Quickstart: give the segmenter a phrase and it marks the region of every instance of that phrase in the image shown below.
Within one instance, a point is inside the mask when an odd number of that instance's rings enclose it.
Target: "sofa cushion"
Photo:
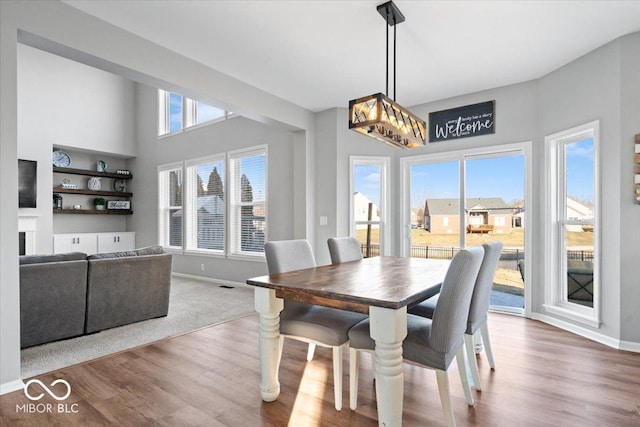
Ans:
[[[87,256],[87,260],[103,259],[120,258],[136,256],[138,255],[136,251],[122,251],[122,252],[100,253]]]
[[[88,257],[86,253],[78,252],[71,252],[69,253],[58,254],[50,255],[23,255],[19,257],[19,264],[22,265],[34,264],[47,263],[58,262],[71,261],[84,260]]]
[[[139,256],[150,255],[160,254],[164,254],[164,248],[161,246],[150,246],[144,248],[138,249],[135,251]]]
[[[164,254],[164,250],[162,246],[151,246],[135,250],[118,252],[104,253],[100,253],[88,256],[86,260],[104,259],[119,258],[137,256],[144,256],[149,255]]]

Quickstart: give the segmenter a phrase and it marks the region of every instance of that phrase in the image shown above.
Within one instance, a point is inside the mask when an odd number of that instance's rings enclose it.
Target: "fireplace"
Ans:
[[[25,255],[26,253],[26,233],[24,232],[20,232],[18,233],[19,239],[19,255]]]
[[[19,255],[31,255],[36,253],[36,238],[37,220],[37,216],[24,216],[20,215],[18,219],[19,252]]]

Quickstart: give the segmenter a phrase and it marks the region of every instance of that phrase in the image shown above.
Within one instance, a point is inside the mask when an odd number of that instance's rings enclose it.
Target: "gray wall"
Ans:
[[[618,314],[620,318],[620,337],[623,341],[640,343],[640,273],[638,243],[640,239],[640,205],[633,202],[632,181],[633,183],[633,168],[631,158],[634,148],[633,140],[635,135],[640,133],[640,32],[624,37],[620,41],[621,79],[620,144],[620,152],[618,162],[619,172],[619,184],[612,182],[614,186],[618,185],[620,189],[620,307]]]
[[[267,233],[270,240],[292,239],[294,235],[294,149],[294,136],[292,132],[264,124],[242,117],[237,117],[161,138],[157,137],[157,89],[139,83],[136,88],[137,100],[138,144],[139,156],[130,163],[136,179],[132,183],[136,209],[132,219],[132,230],[136,230],[137,244],[143,246],[157,244],[157,208],[158,204],[157,169],[159,165],[222,153],[241,148],[262,145],[268,145],[268,198],[267,203],[269,222]],[[265,262],[231,260],[218,257],[180,254],[174,256],[173,268],[175,272],[241,282],[252,276],[266,274]],[[204,273],[200,270],[204,263]]]
[[[305,109],[215,70],[77,10],[61,2],[43,1],[0,1],[0,8],[0,145],[0,186],[3,196],[0,203],[0,393],[16,390],[22,386],[20,375],[19,302],[17,213],[17,102],[18,40],[25,44],[117,74],[133,81],[170,89],[212,104],[216,102],[233,111],[262,122],[295,131],[295,143],[304,145],[304,149],[296,148],[297,158],[304,153],[306,161],[294,167],[294,180],[297,186],[292,225],[300,237],[302,232],[312,237],[316,231],[312,228],[314,176],[310,164],[314,150],[313,114]],[[301,182],[305,190],[301,192]]]
[[[2,2],[0,6],[0,170],[0,291],[0,383],[3,391],[15,387],[20,377],[18,273],[17,252],[17,134],[18,124],[17,73],[18,69],[17,48],[18,32],[32,44],[153,86],[161,86],[210,103],[217,101],[224,107],[288,131],[266,128],[244,119],[229,120],[220,132],[221,139],[250,146],[261,142],[242,139],[242,135],[269,135],[270,161],[275,151],[294,143],[306,145],[304,151],[297,146],[281,166],[288,162],[290,166],[271,182],[291,179],[295,184],[285,190],[279,201],[270,202],[270,209],[290,195],[296,199],[274,216],[277,220],[269,238],[308,237],[314,242],[320,263],[327,262],[326,237],[348,233],[348,155],[387,155],[392,157],[392,186],[397,188],[400,156],[486,145],[533,140],[534,228],[539,229],[544,211],[540,186],[544,180],[543,155],[544,135],[596,119],[601,121],[603,180],[602,184],[603,220],[603,329],[593,332],[609,337],[614,344],[619,340],[635,343],[640,342],[638,305],[640,301],[640,270],[635,247],[640,236],[640,207],[631,202],[633,135],[640,132],[638,121],[640,110],[640,42],[638,33],[622,38],[536,81],[415,107],[415,112],[425,117],[429,111],[490,99],[497,99],[496,135],[433,145],[418,151],[402,152],[369,140],[346,129],[346,109],[336,109],[314,115],[301,108],[103,22],[58,2]],[[146,127],[139,130],[140,151],[130,167],[136,174],[132,184],[136,203],[153,207],[135,211],[130,228],[138,232],[140,244],[155,244],[155,199],[156,165],[190,157],[189,152],[208,154],[209,146],[188,141],[200,134],[210,135],[218,145],[217,130],[203,128],[184,135],[185,145],[178,148],[152,141],[146,126],[152,123],[155,133],[155,110],[142,113],[138,101],[137,119]],[[237,263],[207,258],[207,274],[233,280],[239,276],[226,268],[243,269],[243,278],[264,271],[264,263]],[[545,266],[537,261],[533,267],[533,310],[541,314],[541,282]],[[181,257],[175,267],[187,271],[199,270],[199,258]],[[540,261],[543,253],[543,235],[533,237],[532,257]],[[392,199],[392,227],[398,215],[398,199]],[[329,226],[318,226],[319,215],[329,216]],[[396,253],[398,245],[395,241],[391,251]]]
[[[425,148],[406,151],[392,149],[347,129],[347,110],[334,108],[316,115],[318,149],[316,158],[317,178],[316,252],[319,261],[326,262],[326,237],[348,234],[349,184],[349,155],[386,155],[392,158],[391,177],[391,225],[394,232],[400,228],[399,160],[403,157],[528,141],[532,141],[532,204],[529,208],[533,230],[543,230],[544,206],[544,185],[546,181],[544,139],[547,135],[598,119],[601,127],[601,170],[600,193],[602,210],[601,225],[602,247],[601,278],[602,300],[600,328],[593,328],[547,313],[544,308],[544,254],[546,241],[543,233],[531,233],[531,315],[546,320],[607,343],[637,350],[640,339],[640,312],[636,309],[640,301],[640,268],[635,247],[640,233],[640,207],[633,203],[633,136],[640,131],[640,35],[633,34],[610,43],[537,80],[411,107],[411,111],[426,119],[429,112],[496,99],[496,133],[479,137],[429,144]],[[400,233],[395,232],[396,239],[392,244],[392,253],[397,253],[402,243]],[[321,227],[317,222],[320,215],[329,215],[329,224]]]
[[[537,169],[544,172],[543,137],[594,120],[600,120],[600,140],[601,156],[599,160],[602,173],[600,182],[601,220],[601,236],[608,236],[602,240],[601,251],[601,307],[602,323],[599,333],[612,337],[620,337],[619,319],[620,313],[620,239],[621,235],[620,220],[621,196],[622,190],[619,173],[621,162],[631,161],[630,155],[622,157],[622,152],[632,153],[633,149],[622,150],[622,142],[620,138],[620,96],[622,89],[620,79],[620,40],[600,48],[559,69],[540,79],[539,89],[540,97],[540,141],[534,154]],[[544,259],[539,258],[538,281],[542,281],[542,269]],[[625,189],[626,194],[631,195],[631,179]],[[537,311],[543,313],[544,309],[540,306]]]
[[[136,154],[135,92],[133,82],[98,69],[27,46],[18,44],[18,157],[38,161],[38,190],[37,209],[19,209],[19,215],[32,215],[37,218],[36,253],[52,253],[52,233],[81,232],[126,231],[126,216],[52,215],[52,187],[60,184],[63,177],[67,177],[81,188],[86,188],[87,177],[52,174],[51,152],[54,146],[63,147],[70,154],[72,161],[71,167],[82,169],[95,169],[97,159],[106,160],[110,168],[127,167],[126,158]],[[64,194],[64,207],[79,203],[85,207],[92,203],[93,197]],[[104,185],[111,185],[110,180],[104,180]]]

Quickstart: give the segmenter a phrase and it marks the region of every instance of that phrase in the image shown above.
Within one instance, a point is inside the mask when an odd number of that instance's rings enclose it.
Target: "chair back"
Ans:
[[[487,314],[490,303],[491,292],[494,276],[503,246],[502,242],[497,241],[483,244],[484,254],[472,296],[467,325],[466,334],[472,334],[478,330],[487,319]]]
[[[444,279],[432,321],[432,326],[429,338],[429,346],[438,353],[447,354],[452,359],[463,342],[472,295],[475,284],[483,257],[484,251],[482,247],[478,246],[462,250],[455,255],[452,260]]]
[[[363,258],[360,243],[353,237],[339,237],[335,238],[329,238],[328,243],[332,264],[342,263],[346,262],[362,260]]]
[[[297,240],[269,241],[265,243],[265,253],[269,274],[274,274],[291,271],[315,267],[316,263],[311,246],[307,240],[301,239]]]

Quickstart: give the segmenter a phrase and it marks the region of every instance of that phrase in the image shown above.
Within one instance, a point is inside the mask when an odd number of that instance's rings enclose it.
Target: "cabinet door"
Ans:
[[[135,232],[116,232],[112,233],[98,233],[98,250],[100,253],[111,252],[127,251],[135,249]]]
[[[97,253],[97,235],[94,233],[77,233],[73,234],[58,234],[54,235],[54,254],[72,252],[83,252],[89,255]]]

